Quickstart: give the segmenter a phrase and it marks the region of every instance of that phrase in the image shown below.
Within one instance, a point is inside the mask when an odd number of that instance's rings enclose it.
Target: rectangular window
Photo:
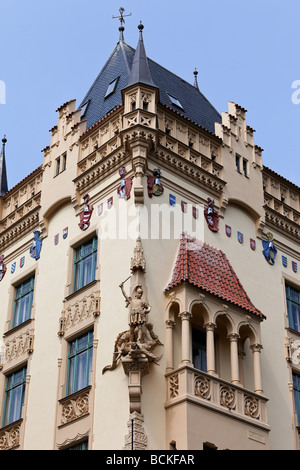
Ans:
[[[248,163],[246,159],[243,159],[243,172],[244,176],[248,176]]]
[[[88,450],[88,441],[83,441],[78,444],[76,444],[68,448],[67,450]]]
[[[236,154],[236,169],[239,173],[241,172],[240,163],[241,158],[240,155]]]
[[[7,375],[6,383],[4,405],[4,409],[2,426],[8,425],[20,419],[22,412],[22,408],[24,401],[25,390],[26,380],[26,374],[27,368],[25,367],[18,371],[8,376]]]
[[[297,417],[297,426],[300,426],[300,376],[297,374],[293,373],[293,388],[294,398],[295,410]]]
[[[83,244],[75,250],[74,265],[74,271],[73,292],[74,292],[90,283],[95,280],[95,273],[97,261],[97,237],[95,237]]]
[[[55,172],[55,176],[57,176],[61,173],[66,170],[67,158],[67,152],[66,152],[58,158],[56,159]]]
[[[300,290],[297,289],[288,285],[286,285],[286,293],[287,309],[288,315],[289,327],[299,332],[300,330]]]
[[[193,363],[194,367],[205,372],[207,371],[206,354],[206,334],[200,330],[194,329],[192,331],[192,349]]]
[[[93,332],[89,332],[77,338],[69,343],[68,364],[67,393],[69,395],[78,391],[89,385],[90,381],[90,376],[92,368],[93,342]]]
[[[33,276],[22,283],[15,288],[14,310],[13,311],[12,328],[13,328],[21,324],[30,318],[33,298],[34,284],[34,276]]]

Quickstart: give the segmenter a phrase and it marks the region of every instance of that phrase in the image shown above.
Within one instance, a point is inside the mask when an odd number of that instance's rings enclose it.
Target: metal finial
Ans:
[[[3,145],[5,145],[6,141],[7,142],[6,136],[5,134],[2,140]]]
[[[197,78],[198,72],[196,68],[195,69],[193,73],[194,73],[194,84],[195,88],[199,89],[198,84]]]
[[[124,17],[127,17],[132,15],[131,13],[126,15],[124,15],[125,9],[122,7],[119,8],[120,16],[112,16],[113,19],[119,19],[120,23],[119,29],[120,33],[120,41],[124,41],[124,38],[123,33],[125,28],[124,28],[123,24],[125,24],[125,20]]]

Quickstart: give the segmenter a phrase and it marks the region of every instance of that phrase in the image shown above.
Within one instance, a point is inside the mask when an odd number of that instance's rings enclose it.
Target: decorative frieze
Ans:
[[[11,424],[2,429],[0,429],[0,450],[10,450],[20,445],[20,437],[22,421],[18,421]]]
[[[80,418],[88,414],[90,410],[90,402],[89,389],[84,389],[75,393],[68,397],[66,397],[60,400],[61,410],[60,409],[61,415],[61,424],[65,424],[75,420],[75,419]]]
[[[33,352],[34,348],[34,331],[32,328],[24,331],[18,334],[13,334],[15,335],[9,337],[4,343],[4,354],[3,363],[7,364],[17,359],[21,359],[26,356],[26,357]]]
[[[74,303],[67,302],[66,306],[62,313],[62,315],[59,320],[59,327],[58,336],[64,336],[68,331],[77,326],[82,326],[83,323],[94,321],[94,318],[100,315],[100,298],[99,293],[100,292],[96,291],[74,301]]]

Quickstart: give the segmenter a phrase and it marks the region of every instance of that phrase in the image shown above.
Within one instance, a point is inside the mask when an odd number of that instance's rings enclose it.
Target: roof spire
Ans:
[[[2,140],[2,148],[0,156],[0,196],[4,196],[4,194],[8,191],[7,176],[6,168],[5,153],[5,145],[7,141],[5,134]]]
[[[147,85],[155,86],[152,79],[150,72],[147,58],[144,45],[143,38],[143,34],[142,34],[144,27],[141,21],[138,26],[139,32],[139,41],[136,49],[128,82],[128,86],[138,83],[149,84]]]
[[[125,29],[123,25],[125,22],[124,16],[131,16],[131,13],[127,15],[125,15],[123,14],[125,10],[123,7],[121,7],[119,8],[120,16],[113,16],[112,18],[121,20],[120,21],[120,25],[119,28],[120,34],[119,41],[122,42],[120,41],[124,42],[124,37],[123,33]]]
[[[196,68],[195,69],[193,73],[194,73],[194,87],[198,89],[199,89],[198,84],[197,78],[198,72]]]

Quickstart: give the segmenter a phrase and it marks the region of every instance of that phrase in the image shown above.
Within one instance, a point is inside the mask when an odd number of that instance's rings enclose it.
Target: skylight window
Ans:
[[[87,101],[87,102],[82,105],[84,106],[81,106],[81,117],[84,117],[85,115],[90,102],[90,100]]]
[[[168,93],[168,96],[172,103],[173,104],[178,107],[182,109],[183,109],[183,107],[178,99]]]
[[[106,98],[114,92],[116,88],[119,78],[118,76],[117,78],[112,81],[108,86],[105,96],[105,98]]]

